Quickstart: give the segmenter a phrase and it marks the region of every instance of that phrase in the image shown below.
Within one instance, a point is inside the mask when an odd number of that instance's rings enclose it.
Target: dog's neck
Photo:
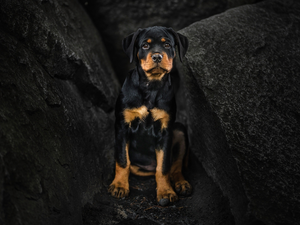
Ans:
[[[137,72],[139,76],[139,86],[147,89],[156,90],[163,88],[165,85],[167,81],[170,86],[171,84],[171,80],[170,73],[166,74],[165,74],[163,78],[159,80],[149,80],[141,66],[138,64],[136,68]]]
[[[156,100],[159,95],[164,92],[168,92],[170,90],[171,86],[171,79],[170,74],[166,74],[162,79],[158,80],[149,80],[141,67],[137,65],[136,69],[132,72],[136,73],[135,76],[135,84],[138,85],[141,92],[141,95],[144,101],[144,105],[149,109],[152,109],[155,105]]]

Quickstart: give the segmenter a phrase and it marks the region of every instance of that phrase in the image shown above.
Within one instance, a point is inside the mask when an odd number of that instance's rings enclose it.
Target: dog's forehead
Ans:
[[[163,37],[167,38],[170,40],[168,41],[174,42],[174,38],[173,36],[167,28],[163,27],[151,27],[144,29],[141,33],[139,39],[141,41],[145,41],[143,40],[151,38],[149,39],[159,40]]]

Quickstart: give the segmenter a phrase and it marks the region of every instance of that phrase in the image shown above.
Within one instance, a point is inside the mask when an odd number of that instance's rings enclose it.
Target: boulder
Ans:
[[[81,211],[84,204],[92,199],[95,193],[100,193],[108,179],[112,179],[114,131],[113,127],[114,121],[113,109],[118,87],[114,72],[109,61],[100,36],[84,10],[78,2],[69,0],[61,1],[56,0],[48,1],[29,1],[5,0],[1,2],[0,15],[0,75],[0,223],[9,225],[22,224],[38,225],[43,224],[82,224]]]
[[[192,150],[203,165],[206,171],[220,187],[224,195],[228,197],[235,220],[237,225],[250,224],[255,218],[267,225],[294,225],[299,224],[300,218],[300,91],[300,3],[296,1],[285,1],[273,0],[231,9],[223,13],[193,24],[179,31],[188,38],[190,44],[184,65],[180,69],[185,85],[187,100],[187,113]]]
[[[133,65],[129,65],[129,60],[122,50],[122,39],[138,29],[153,26],[162,26],[171,27],[175,30],[181,29],[195,22],[213,15],[223,12],[227,9],[240,5],[257,2],[260,0],[220,0],[200,1],[196,0],[184,1],[159,1],[137,0],[122,1],[112,0],[108,1],[98,0],[79,0],[91,17],[102,36],[110,58],[114,67],[119,80],[122,84],[127,74],[127,72]]]

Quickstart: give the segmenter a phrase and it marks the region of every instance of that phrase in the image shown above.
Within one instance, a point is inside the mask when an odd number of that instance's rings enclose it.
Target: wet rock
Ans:
[[[257,2],[259,0],[220,0],[200,1],[196,0],[184,1],[158,1],[136,0],[123,1],[81,0],[80,1],[87,11],[101,34],[108,50],[108,54],[116,71],[117,76],[122,83],[127,74],[127,72],[132,65],[130,67],[128,58],[123,52],[121,43],[123,38],[127,37],[130,33],[134,32],[139,28],[154,26],[160,26],[173,27],[174,30],[178,30],[204,18],[223,12],[229,8],[239,5]]]
[[[242,6],[198,22],[180,31],[184,35],[188,37],[190,45],[186,56],[185,65],[181,69],[186,85],[188,122],[192,148],[198,158],[203,164],[206,171],[220,187],[224,195],[229,198],[232,212],[235,218],[236,224],[249,224],[254,217],[268,225],[289,224],[299,224],[300,218],[300,138],[300,110],[300,77],[300,44],[299,40],[300,28],[300,3],[296,1],[266,1],[253,5]]]
[[[114,122],[113,109],[118,86],[113,71],[107,58],[101,38],[80,4],[75,1],[22,1],[9,0],[1,2],[0,15],[0,62],[0,169],[0,224],[82,224],[81,211],[82,206],[104,187],[104,183],[111,178],[111,168],[113,168],[113,139],[114,135],[113,126]]]

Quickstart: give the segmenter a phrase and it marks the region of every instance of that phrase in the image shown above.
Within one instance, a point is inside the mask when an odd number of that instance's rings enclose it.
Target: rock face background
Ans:
[[[160,26],[171,27],[175,30],[179,30],[195,22],[213,15],[223,12],[228,9],[240,5],[257,2],[260,0],[217,0],[201,1],[197,0],[181,1],[159,1],[137,0],[122,1],[114,0],[105,1],[101,0],[79,0],[92,18],[94,23],[100,32],[107,50],[113,66],[120,81],[122,83],[126,76],[128,70],[134,65],[129,65],[127,56],[123,52],[121,44],[123,39],[139,28],[154,26]]]
[[[1,2],[0,15],[1,26],[0,41],[0,77],[0,198],[0,224],[82,224],[81,212],[82,206],[101,190],[111,177],[111,168],[113,168],[114,117],[113,113],[114,103],[118,88],[114,72],[107,57],[106,51],[97,32],[89,18],[78,2],[74,1],[14,1],[9,0]]]
[[[0,196],[0,224],[8,225],[21,224],[100,224],[103,220],[107,224],[135,224],[131,220],[126,223],[122,219],[138,218],[145,224],[160,224],[168,214],[167,224],[172,224],[175,217],[182,224],[299,225],[300,197],[299,105],[300,44],[299,40],[300,6],[297,1],[266,1],[256,4],[244,6],[239,5],[258,2],[254,0],[172,1],[157,2],[135,1],[73,1],[3,0],[0,9]],[[112,179],[114,134],[114,103],[120,86],[117,80],[122,81],[128,72],[128,60],[121,50],[121,39],[139,27],[146,27],[154,25],[170,26],[189,37],[190,46],[184,64],[177,63],[185,88],[181,97],[188,104],[181,108],[188,117],[189,135],[193,154],[192,171],[188,175],[195,189],[191,198],[182,199],[176,205],[163,209],[155,207],[155,180],[142,181],[133,179],[135,185],[148,184],[144,192],[133,188],[129,199],[122,201],[113,200],[106,193],[106,187]],[[221,14],[211,17],[230,8],[234,8]],[[84,10],[84,6],[91,18]]]
[[[222,191],[230,200],[232,211],[235,216],[237,224],[244,224],[246,212],[250,213],[266,224],[299,224],[300,216],[300,151],[300,102],[299,98],[300,94],[300,44],[299,40],[300,28],[300,3],[296,1],[267,1],[254,5],[242,6],[194,24],[180,31],[189,38],[190,46],[182,72],[186,85],[190,137],[194,151],[208,173],[219,185]]]

